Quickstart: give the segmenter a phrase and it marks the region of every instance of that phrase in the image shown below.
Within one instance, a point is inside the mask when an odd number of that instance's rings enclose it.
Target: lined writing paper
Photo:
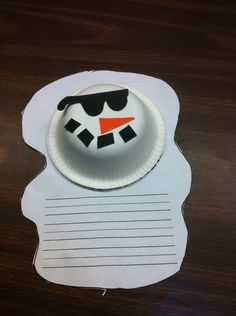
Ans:
[[[47,198],[45,201],[44,216],[44,229],[41,238],[41,247],[43,254],[41,263],[43,269],[77,269],[79,270],[92,267],[96,269],[103,267],[131,266],[164,265],[173,265],[177,264],[174,236],[174,231],[172,215],[168,193],[159,193],[155,194],[131,195],[101,195],[89,197],[84,196],[76,197]]]

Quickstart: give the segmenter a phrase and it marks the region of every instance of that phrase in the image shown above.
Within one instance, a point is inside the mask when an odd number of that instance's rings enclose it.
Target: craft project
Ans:
[[[82,287],[116,288],[134,288],[154,283],[166,278],[179,270],[185,253],[187,237],[187,233],[182,214],[182,205],[190,190],[191,174],[189,165],[174,143],[174,135],[179,112],[179,103],[174,90],[161,80],[143,75],[105,71],[79,73],[59,80],[45,87],[35,94],[27,106],[23,114],[23,137],[26,143],[40,152],[46,157],[46,168],[26,187],[22,200],[22,213],[37,225],[39,242],[34,261],[37,272],[44,278],[51,282]]]

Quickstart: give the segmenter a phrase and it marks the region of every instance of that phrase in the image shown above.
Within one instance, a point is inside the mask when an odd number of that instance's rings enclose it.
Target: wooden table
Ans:
[[[9,0],[1,2],[0,28],[1,40],[1,75],[0,79],[1,99],[0,173],[1,177],[1,221],[0,308],[0,315],[131,315],[160,316],[183,315],[235,315],[235,241],[235,206],[236,202],[235,185],[235,149],[236,55],[236,1],[163,0],[91,1],[69,1],[57,0],[51,1]],[[43,86],[66,75],[90,69],[104,69],[142,73],[163,79],[173,87],[178,94],[181,105],[181,113],[175,139],[191,164],[193,175],[192,189],[184,208],[185,219],[189,234],[187,252],[180,272],[158,284],[131,290],[108,290],[105,296],[98,290],[73,288],[48,283],[39,276],[31,264],[37,243],[36,226],[21,215],[20,199],[26,185],[44,166],[44,158],[24,144],[21,135],[21,111],[34,93]]]

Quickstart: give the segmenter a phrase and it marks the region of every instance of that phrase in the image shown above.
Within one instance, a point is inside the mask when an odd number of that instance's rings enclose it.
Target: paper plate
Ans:
[[[47,137],[47,146],[50,157],[59,171],[69,179],[80,185],[95,189],[111,189],[128,185],[142,178],[153,168],[160,158],[163,152],[165,144],[165,125],[157,105],[141,92],[129,87],[111,84],[99,84],[84,89],[64,98],[59,104],[50,122]]]

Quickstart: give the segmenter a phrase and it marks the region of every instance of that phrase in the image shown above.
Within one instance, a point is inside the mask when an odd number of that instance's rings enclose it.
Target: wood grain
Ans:
[[[0,82],[1,100],[1,127],[0,146],[1,202],[0,225],[1,233],[0,290],[0,315],[7,315],[140,315],[150,316],[195,315],[235,315],[236,308],[235,295],[235,241],[235,216],[236,197],[235,190],[236,178],[235,173],[236,85],[236,1],[159,0],[95,1],[67,1],[63,0],[45,1],[8,1],[0,2],[1,70]],[[39,276],[31,264],[37,243],[36,227],[21,215],[20,200],[25,187],[44,165],[44,158],[24,144],[21,135],[21,111],[34,93],[43,86],[66,75],[90,69],[104,69],[142,73],[161,78],[170,84],[177,92],[181,105],[181,113],[175,139],[190,162],[193,173],[192,191],[184,206],[185,218],[189,233],[188,247],[181,271],[170,278],[157,284],[133,290],[111,290],[103,298],[99,290],[73,288],[48,283]]]

